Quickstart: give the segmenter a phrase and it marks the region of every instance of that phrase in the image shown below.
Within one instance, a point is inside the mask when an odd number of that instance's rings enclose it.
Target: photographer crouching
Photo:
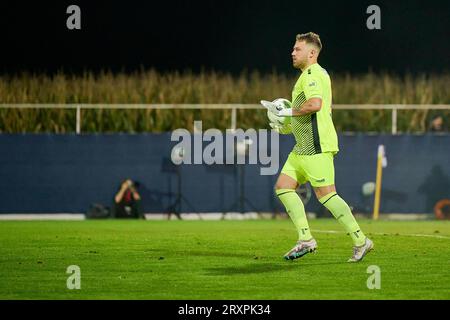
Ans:
[[[138,192],[139,184],[138,182],[134,182],[130,179],[126,179],[126,180],[122,182],[119,190],[114,198],[114,204],[112,212],[112,217],[115,218],[145,218],[141,209],[141,197]]]

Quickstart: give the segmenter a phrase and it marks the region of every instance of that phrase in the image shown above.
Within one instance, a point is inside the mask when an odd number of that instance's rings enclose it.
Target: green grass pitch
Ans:
[[[249,221],[151,221],[97,220],[70,222],[28,222],[8,221],[0,222],[0,299],[220,299],[282,299],[286,300],[309,299],[450,299],[450,221],[426,221],[404,222],[360,220],[360,227],[374,240],[375,248],[361,263],[353,264],[345,262],[351,254],[352,243],[339,224],[333,219],[319,219],[310,221],[310,226],[319,246],[317,254],[309,254],[295,261],[284,261],[281,256],[295,244],[296,234],[293,225],[288,219]],[[78,265],[81,271],[81,290],[67,290],[66,282],[69,275],[66,271],[69,265]],[[366,271],[373,264],[381,269],[381,289],[368,289],[367,280],[372,275]]]

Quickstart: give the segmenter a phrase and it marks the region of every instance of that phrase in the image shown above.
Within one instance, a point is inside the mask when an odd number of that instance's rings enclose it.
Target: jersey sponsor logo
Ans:
[[[311,87],[316,86],[316,82],[314,81],[311,82],[311,84],[310,82],[308,86]]]

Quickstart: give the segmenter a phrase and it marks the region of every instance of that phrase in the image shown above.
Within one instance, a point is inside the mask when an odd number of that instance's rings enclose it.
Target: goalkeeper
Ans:
[[[265,101],[260,101],[266,108],[276,116],[291,117],[289,121],[285,121],[286,125],[271,124],[272,128],[283,134],[292,132],[295,137],[296,143],[286,162],[276,183],[275,190],[278,197],[284,205],[298,232],[298,243],[283,257],[288,260],[296,259],[317,249],[317,243],[311,234],[305,212],[304,206],[296,191],[298,186],[309,181],[320,203],[324,205],[343,226],[352,239],[354,244],[352,257],[347,262],[359,262],[374,247],[371,240],[367,238],[361,230],[346,202],[336,192],[334,177],[334,166],[333,159],[339,150],[337,136],[332,120],[331,104],[332,98],[331,82],[328,73],[316,62],[322,47],[320,39],[316,33],[297,34],[295,44],[292,52],[293,66],[302,72],[293,89],[291,108],[282,107],[278,104]]]

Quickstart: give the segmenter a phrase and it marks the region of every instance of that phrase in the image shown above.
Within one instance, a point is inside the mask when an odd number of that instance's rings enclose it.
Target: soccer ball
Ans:
[[[278,116],[269,111],[268,110],[267,115],[270,122],[271,122],[282,126],[289,123],[290,121],[290,117],[284,117]],[[291,108],[291,103],[289,100],[282,98],[278,98],[273,101],[273,102],[277,107],[279,110],[287,108]]]

